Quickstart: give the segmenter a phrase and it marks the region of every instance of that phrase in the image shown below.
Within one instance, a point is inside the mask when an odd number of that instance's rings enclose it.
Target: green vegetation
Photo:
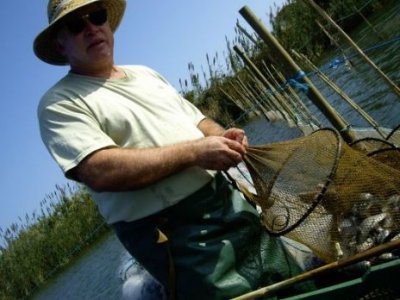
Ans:
[[[0,230],[1,243],[6,247],[1,248],[0,265],[0,299],[22,299],[26,297],[53,275],[64,267],[77,255],[103,233],[107,230],[94,202],[86,191],[77,187],[66,186],[66,188],[56,187],[56,192],[46,197],[41,203],[41,214],[25,215],[25,222],[20,218],[20,224],[14,223],[5,231]]]
[[[109,229],[104,223],[87,191],[77,186],[56,187],[56,192],[48,196],[42,201],[40,214],[25,215],[25,220],[19,218],[19,224],[15,223],[5,230],[0,229],[0,299],[19,299],[28,297],[47,280],[66,266],[96,239]],[[239,117],[249,117],[245,104],[238,102],[239,99],[263,100],[263,91],[249,73],[231,46],[238,45],[252,60],[257,67],[264,71],[274,60],[268,48],[253,35],[249,33],[238,24],[234,41],[226,40],[227,52],[223,56],[224,63],[221,63],[217,52],[214,57],[206,56],[208,64],[206,72],[203,68],[201,76],[196,72],[193,64],[189,62],[189,80],[181,80],[181,92],[207,115],[215,119],[225,126],[232,126]],[[286,49],[293,49],[312,58],[318,58],[323,52],[332,47],[332,41],[320,30],[316,30],[316,14],[302,2],[292,0],[282,8],[275,7],[269,13],[272,21],[273,31]],[[396,0],[318,0],[317,3],[327,10],[330,15],[346,30],[350,30],[370,16]],[[247,121],[241,118],[241,122]]]

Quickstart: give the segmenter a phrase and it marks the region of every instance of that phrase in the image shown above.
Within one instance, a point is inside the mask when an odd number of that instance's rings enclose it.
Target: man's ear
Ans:
[[[53,41],[54,47],[57,51],[57,52],[63,56],[65,56],[65,52],[64,39],[66,38],[65,33],[63,30],[58,30],[54,35]]]
[[[63,45],[61,40],[58,38],[54,39],[53,41],[55,48],[60,55],[61,53],[61,55],[65,56],[65,49]]]

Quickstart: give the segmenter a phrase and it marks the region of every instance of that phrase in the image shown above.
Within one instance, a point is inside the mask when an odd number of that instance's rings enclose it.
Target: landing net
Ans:
[[[239,186],[244,194],[262,210],[261,220],[267,231],[274,235],[283,235],[302,243],[312,249],[316,255],[327,262],[355,254],[393,239],[400,238],[400,170],[393,167],[352,148],[344,142],[336,131],[331,129],[321,129],[305,137],[283,142],[249,147],[245,156],[245,162],[253,181],[256,194],[251,192],[244,186]]]

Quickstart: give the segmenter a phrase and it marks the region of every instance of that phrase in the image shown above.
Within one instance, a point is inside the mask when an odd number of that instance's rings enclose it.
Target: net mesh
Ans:
[[[393,143],[395,138],[398,139],[398,135],[390,134],[391,140],[386,140],[370,137],[360,139],[350,144],[351,147],[357,150],[364,152],[368,156],[372,158],[388,165],[395,169],[400,170],[400,149]]]
[[[245,156],[245,163],[252,178],[256,194],[252,193],[244,186],[240,187],[244,194],[262,209],[261,220],[267,231],[275,235],[284,235],[304,244],[314,251],[320,258],[328,262],[353,255],[394,238],[398,238],[400,223],[400,171],[351,147],[344,143],[337,132],[331,129],[323,129],[301,138],[283,142],[249,147]]]
[[[392,143],[398,145],[400,144],[400,124],[399,124],[387,135],[386,139],[387,141]]]

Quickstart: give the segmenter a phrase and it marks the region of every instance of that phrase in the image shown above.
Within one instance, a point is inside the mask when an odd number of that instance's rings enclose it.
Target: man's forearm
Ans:
[[[205,118],[197,126],[202,133],[206,136],[221,136],[224,134],[225,130],[223,127],[211,119],[207,118]]]
[[[226,170],[231,167],[236,165],[240,162],[245,151],[244,147],[236,141],[220,136],[211,136],[200,139],[168,146],[155,148],[135,149],[115,148],[99,150],[83,160],[75,170],[75,174],[78,179],[96,191],[120,191],[138,189],[154,183],[170,175],[190,167],[197,166],[205,169],[220,170]]]
[[[79,179],[95,190],[100,191],[119,191],[137,189],[146,186],[172,174],[194,165],[194,153],[192,147],[189,143],[181,143],[183,144],[157,148],[135,149],[116,148],[100,150],[91,155],[82,162],[79,166],[76,174]]]

